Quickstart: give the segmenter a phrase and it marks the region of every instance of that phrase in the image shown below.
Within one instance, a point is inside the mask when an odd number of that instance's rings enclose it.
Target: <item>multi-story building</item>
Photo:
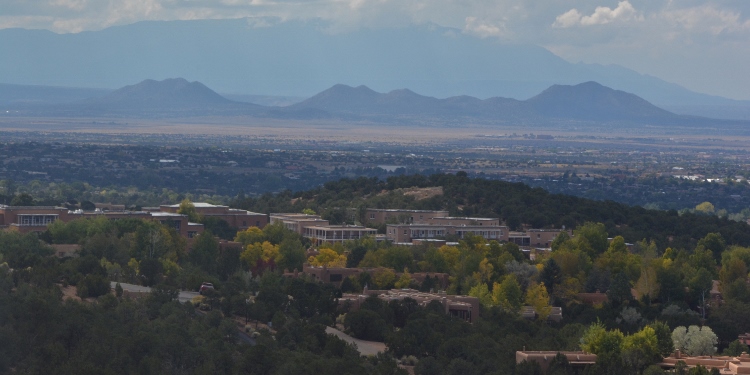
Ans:
[[[552,242],[560,233],[565,232],[570,236],[572,236],[572,232],[564,229],[529,229],[525,231],[529,239],[529,246],[536,247],[545,248],[549,248]]]
[[[9,229],[16,230],[22,233],[35,232],[42,232],[46,230],[48,225],[58,220],[69,221],[77,217],[65,207],[45,206],[12,206],[0,205],[0,227]]]
[[[330,243],[347,241],[348,240],[357,240],[369,236],[374,236],[377,234],[377,230],[360,226],[348,225],[318,225],[314,226],[303,227],[303,236],[309,238],[315,242],[320,243],[328,242]]]
[[[448,211],[418,210],[394,209],[376,209],[368,208],[366,211],[365,224],[372,224],[397,223],[426,223],[431,219],[437,217],[445,217],[449,215]]]
[[[189,222],[187,216],[169,212],[121,211],[83,211],[79,210],[73,211],[63,207],[41,206],[10,206],[0,205],[0,227],[19,231],[23,233],[46,231],[49,224],[59,220],[66,222],[82,218],[93,218],[101,216],[111,220],[116,220],[128,218],[152,220],[173,228],[184,237],[191,238],[204,230],[202,224]]]
[[[481,236],[488,240],[504,241],[508,241],[508,229],[506,226],[492,225],[446,225],[422,224],[391,224],[386,226],[386,238],[391,241],[397,243],[410,243],[415,240],[439,238],[443,238],[449,235],[455,235],[459,238],[464,238],[467,234],[471,234]]]
[[[226,221],[230,227],[237,228],[240,230],[245,230],[253,226],[261,228],[268,224],[268,215],[239,209],[234,209],[221,205],[216,205],[200,202],[193,203],[197,213],[205,217],[214,217]],[[180,206],[178,203],[173,205],[161,205],[158,209],[162,212],[166,212],[177,213]]]
[[[286,228],[295,232],[318,243],[329,242],[329,243],[360,239],[369,236],[376,236],[378,230],[355,225],[331,225],[328,221],[323,219],[318,215],[312,215],[297,213],[274,213],[270,215],[270,222],[274,224],[279,222],[283,224]]]

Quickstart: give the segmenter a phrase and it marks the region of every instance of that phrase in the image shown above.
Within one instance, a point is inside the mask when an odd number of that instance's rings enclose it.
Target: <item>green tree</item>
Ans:
[[[532,284],[527,290],[525,299],[525,303],[533,307],[537,314],[539,320],[546,321],[552,309],[550,305],[549,295],[543,283],[541,284]]]
[[[625,337],[622,342],[622,352],[623,362],[631,368],[636,374],[641,372],[649,365],[657,363],[661,358],[659,350],[659,344],[657,336],[653,328],[647,326],[640,331]]]
[[[302,244],[297,238],[284,238],[279,245],[279,259],[277,264],[280,269],[292,271],[297,270],[302,271],[303,265],[305,261],[305,250]]]
[[[219,242],[210,231],[204,231],[195,238],[195,241],[188,255],[189,261],[207,273],[212,274],[216,272],[216,266],[219,254]]]
[[[500,284],[496,283],[493,286],[492,296],[494,304],[502,307],[507,311],[514,313],[519,313],[523,300],[523,292],[520,285],[517,281],[515,275],[511,274],[506,276]]]

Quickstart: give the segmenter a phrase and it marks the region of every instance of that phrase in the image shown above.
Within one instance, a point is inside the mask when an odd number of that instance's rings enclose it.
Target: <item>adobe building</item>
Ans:
[[[733,375],[750,374],[750,356],[745,351],[739,356],[735,357],[729,356],[696,356],[694,357],[683,355],[678,348],[670,356],[663,359],[659,366],[666,370],[674,369],[678,362],[683,361],[689,369],[700,365],[707,368],[709,371],[715,368],[719,370],[720,374]]]
[[[465,320],[470,323],[476,321],[479,316],[479,299],[475,297],[454,295],[448,295],[443,292],[439,293],[425,293],[410,289],[372,290],[365,289],[361,294],[344,294],[339,298],[338,303],[340,308],[348,307],[350,312],[358,310],[363,302],[370,296],[376,296],[380,299],[387,302],[394,300],[402,300],[408,298],[415,300],[420,306],[424,307],[433,301],[437,301],[441,303],[444,309],[445,314],[450,315]]]
[[[558,353],[565,355],[569,363],[572,367],[580,369],[592,365],[596,363],[597,356],[594,354],[577,351],[524,351],[516,351],[516,363],[519,364],[524,361],[531,362],[535,362],[539,364],[543,372],[546,372],[550,363]]]
[[[240,230],[244,230],[254,226],[262,229],[268,222],[268,216],[264,214],[238,209],[229,208],[228,206],[216,205],[200,202],[193,203],[197,213],[202,216],[207,217],[214,217],[226,221],[230,227],[237,228]],[[180,204],[173,205],[162,205],[158,208],[162,212],[178,213]]]
[[[365,223],[368,224],[403,223],[417,223],[421,224],[426,223],[431,219],[437,217],[446,217],[449,215],[448,211],[418,210],[394,209],[378,209],[366,208]]]
[[[500,222],[499,218],[489,218],[467,217],[452,217],[447,216],[443,217],[433,217],[427,220],[428,223],[432,225],[455,226],[490,226],[495,227],[500,226]]]

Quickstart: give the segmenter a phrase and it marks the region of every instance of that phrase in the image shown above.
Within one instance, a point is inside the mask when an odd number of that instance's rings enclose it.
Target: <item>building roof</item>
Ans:
[[[209,203],[201,202],[193,202],[194,207],[197,208],[228,208],[228,206],[218,205],[214,205]],[[162,205],[164,206],[174,208],[179,208],[181,204],[175,204],[171,205]]]

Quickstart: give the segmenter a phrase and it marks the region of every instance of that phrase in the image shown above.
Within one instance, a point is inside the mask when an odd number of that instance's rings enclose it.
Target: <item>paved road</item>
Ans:
[[[349,343],[355,344],[357,348],[361,355],[375,355],[380,352],[384,352],[386,349],[386,345],[381,342],[376,342],[361,340],[350,336],[342,332],[337,329],[330,327],[326,327],[326,333],[334,335]]]
[[[152,292],[150,287],[141,286],[132,284],[123,283],[119,283],[124,290],[132,292],[148,293]],[[182,303],[190,301],[194,297],[199,295],[199,292],[184,291],[180,291],[178,297],[178,301]],[[116,282],[111,282],[110,284],[113,289],[115,288]]]

